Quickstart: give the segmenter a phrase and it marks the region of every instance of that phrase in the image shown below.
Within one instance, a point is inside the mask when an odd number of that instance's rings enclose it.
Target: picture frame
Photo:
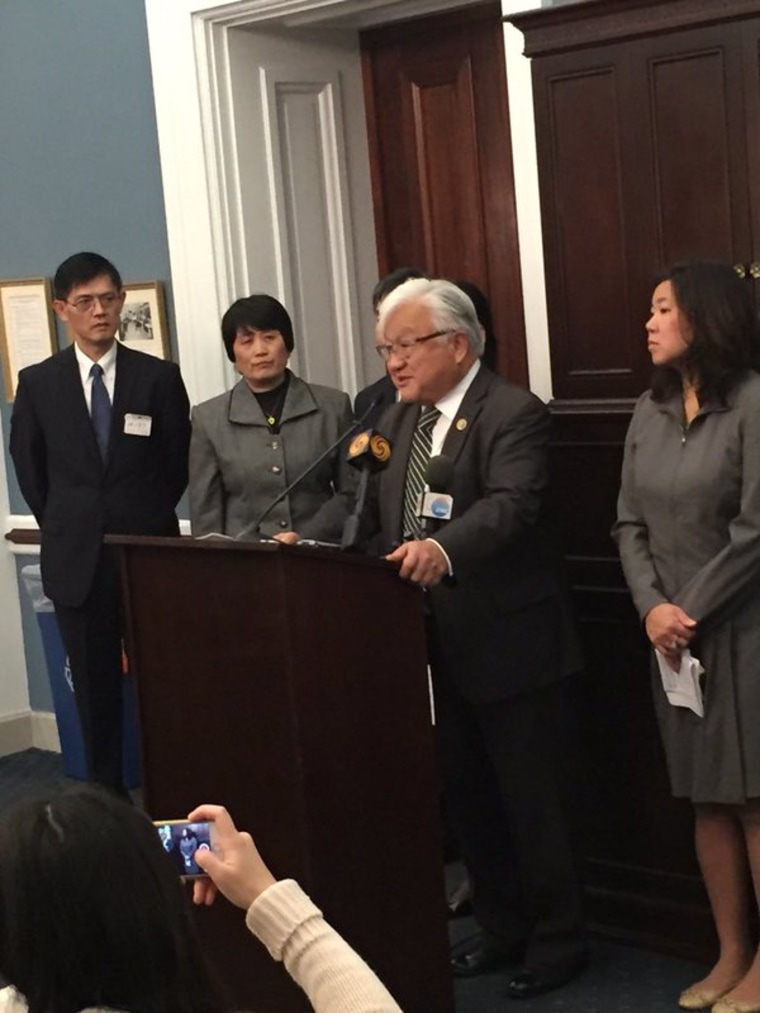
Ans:
[[[121,315],[121,322],[117,337],[120,343],[133,349],[150,354],[162,359],[170,359],[170,354],[163,287],[160,281],[126,283],[123,287],[126,295]]]
[[[44,277],[9,280],[0,280],[0,359],[2,363],[5,394],[7,401],[15,400],[19,371],[26,366],[43,361],[56,351],[56,334],[52,308],[50,280]]]

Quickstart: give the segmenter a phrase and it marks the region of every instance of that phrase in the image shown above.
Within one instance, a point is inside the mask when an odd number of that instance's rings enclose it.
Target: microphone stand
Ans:
[[[360,478],[354,510],[344,523],[341,542],[341,550],[351,550],[357,548],[360,534],[360,526],[366,498],[370,473],[370,467],[365,465]]]

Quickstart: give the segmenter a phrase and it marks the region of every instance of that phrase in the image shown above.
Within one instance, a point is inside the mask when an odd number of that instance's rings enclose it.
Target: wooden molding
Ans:
[[[5,539],[13,544],[20,545],[39,545],[41,540],[40,531],[35,528],[14,528],[5,533]]]
[[[554,415],[630,415],[634,408],[636,400],[632,398],[617,398],[615,399],[553,399],[549,405],[550,412]]]
[[[547,8],[508,16],[504,20],[516,26],[525,36],[525,55],[531,57],[675,30],[759,15],[757,0],[668,0],[667,4],[659,0],[586,0],[586,2]]]

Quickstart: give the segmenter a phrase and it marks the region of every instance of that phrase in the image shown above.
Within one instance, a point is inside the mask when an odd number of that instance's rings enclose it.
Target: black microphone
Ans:
[[[362,471],[358,487],[354,510],[344,523],[340,547],[344,549],[355,549],[359,540],[360,526],[365,503],[369,479],[370,475],[386,467],[391,457],[392,449],[390,441],[380,433],[372,429],[368,429],[357,434],[349,447],[347,460],[350,465]]]
[[[346,439],[360,427],[376,406],[380,398],[375,397],[360,418],[352,420],[351,424],[337,439],[291,482],[285,488],[266,508],[259,516],[254,523],[248,526],[236,536],[234,540],[244,540],[252,534],[259,535],[261,525],[275,507],[288,497],[290,493]]]
[[[441,454],[430,458],[426,468],[424,478],[429,491],[421,493],[417,514],[421,520],[422,537],[429,537],[437,531],[442,522],[451,518],[453,503],[453,499],[449,492],[454,476],[454,461],[446,455]]]

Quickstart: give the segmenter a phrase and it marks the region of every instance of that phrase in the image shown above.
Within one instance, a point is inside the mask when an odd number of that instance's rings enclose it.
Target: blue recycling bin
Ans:
[[[68,660],[59,629],[53,604],[43,591],[39,564],[22,567],[21,576],[33,606],[41,633],[51,688],[64,768],[67,777],[87,781],[87,768],[84,746]],[[126,673],[123,682],[124,711],[123,728],[123,778],[126,788],[139,787],[141,780],[136,695],[133,675]]]

